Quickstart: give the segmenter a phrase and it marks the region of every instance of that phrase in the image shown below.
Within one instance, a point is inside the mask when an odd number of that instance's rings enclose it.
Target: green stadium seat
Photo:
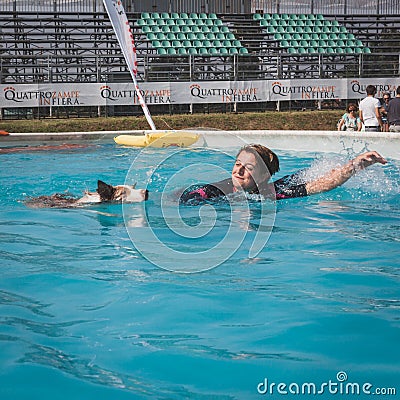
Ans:
[[[223,42],[223,46],[226,48],[228,48],[232,47],[232,44],[230,40],[224,40]]]
[[[314,40],[319,40],[319,34],[315,33],[312,33],[310,36],[311,39]]]
[[[193,19],[197,19],[195,20],[199,19],[199,17],[197,13],[190,13],[189,16],[189,18]]]
[[[190,27],[186,26],[181,26],[180,28],[181,32],[185,33],[189,33],[193,31],[192,30]]]
[[[136,22],[136,24],[140,27],[142,27],[147,25],[145,20],[143,19],[138,19]]]
[[[163,12],[162,12],[160,16],[160,18],[165,19],[165,20],[170,19],[170,17],[169,13]]]
[[[208,17],[206,13],[200,13],[199,15],[199,19],[207,19]]]
[[[150,33],[147,33],[146,37],[148,38],[146,39],[152,41],[157,39],[157,37],[155,33],[151,32],[149,32]]]
[[[339,29],[341,33],[347,33],[347,28],[344,26],[340,26]]]
[[[276,13],[272,14],[272,20],[273,20],[277,21],[281,19],[280,14]]]
[[[280,42],[280,46],[284,48],[286,48],[291,47],[289,41],[287,40],[283,40]]]
[[[306,54],[307,52],[307,50],[306,49],[302,47],[298,47],[297,50],[298,53],[301,54]]]
[[[176,34],[175,35],[177,40],[183,41],[187,39],[187,35],[184,33],[180,32]]]
[[[253,14],[253,20],[258,21],[262,20],[263,18],[263,17],[260,13],[257,13]]]
[[[344,53],[344,49],[340,47],[336,47],[334,50],[336,54],[342,54]]]
[[[365,47],[362,49],[364,54],[370,54],[371,52],[370,48],[366,47]]]
[[[223,33],[220,32],[215,35],[216,39],[220,40],[224,40],[226,39],[230,40],[231,39],[227,36],[232,34],[230,33],[227,35],[226,35]]]
[[[358,47],[354,48],[355,55],[356,54],[361,54],[363,53],[363,49],[359,47]]]
[[[146,12],[142,12],[141,15],[141,19],[147,19],[151,18],[150,15],[150,13]]]
[[[291,35],[291,39],[296,40],[301,40],[303,36],[301,35],[303,34],[297,33],[293,33],[295,34]]]
[[[211,55],[214,55],[219,54],[219,50],[213,47],[212,47],[208,49],[208,53]]]
[[[279,20],[278,24],[280,25],[278,26],[285,27],[288,25],[286,20],[282,19],[280,20]]]
[[[339,33],[338,35],[338,39],[342,40],[346,40],[348,37],[348,35],[344,33]]]
[[[320,39],[320,43],[323,42],[327,43],[325,45],[325,46],[334,48],[338,47],[337,41],[331,40],[326,41],[328,42],[322,41]]]
[[[337,47],[345,48],[344,47],[346,46],[344,41],[342,40],[337,40],[336,43]]]
[[[281,33],[276,33],[274,36],[275,39],[277,36],[277,35],[281,35],[279,36],[281,37],[275,40],[289,40],[293,38],[294,39],[295,39],[294,35],[298,35],[300,39],[300,35],[298,34],[291,35],[290,33],[286,33],[280,34]]]
[[[299,42],[299,46],[302,47],[306,48],[310,46],[309,45],[308,41],[304,40],[300,40]]]
[[[217,19],[217,15],[214,13],[210,13],[208,16],[208,18],[213,19]]]
[[[317,20],[324,20],[324,18],[322,14],[319,14],[315,15]]]
[[[325,53],[329,54],[333,54],[335,53],[335,49],[331,47],[327,47],[326,49],[325,47]]]
[[[219,54],[221,55],[225,55],[229,54],[229,52],[227,48],[223,47],[222,46],[219,50]]]
[[[297,14],[290,14],[289,16],[291,20],[295,21],[299,19]]]
[[[324,47],[326,46],[326,42],[322,40],[323,44],[320,44],[319,40],[313,40],[313,39],[309,41],[309,45],[313,47]]]
[[[338,35],[335,33],[331,33],[327,36],[329,36],[329,39],[333,40],[337,40],[338,39]]]
[[[356,40],[355,35],[351,33],[348,33],[347,35],[347,39],[350,40]]]
[[[268,26],[267,29],[267,33],[270,34],[274,34],[276,31],[275,27],[271,26]]]
[[[242,47],[242,45],[240,41],[241,40],[236,40],[238,39],[231,41],[233,47],[240,48]]]
[[[347,40],[345,43],[346,46],[349,47],[355,47],[355,41],[353,40]]]
[[[195,39],[199,40],[203,41],[201,40],[206,40],[206,35],[202,32],[198,32],[195,38]]]
[[[295,31],[296,33],[303,34],[304,30],[303,31],[303,27],[299,26],[296,26]]]
[[[171,47],[178,48],[182,47],[182,45],[181,41],[177,40],[173,40],[171,43]]]
[[[248,52],[247,48],[243,47],[242,46],[239,50],[239,54],[248,54]]]
[[[201,26],[201,30],[203,33],[207,33],[210,32],[210,28],[206,25],[202,25],[204,26]]]
[[[280,33],[275,33],[274,36],[274,40],[280,40],[284,39],[284,35],[283,35]],[[290,37],[292,36],[290,35],[289,35]]]
[[[309,20],[314,21],[316,20],[316,16],[313,14],[308,14],[306,16],[308,21]]]
[[[180,19],[184,19],[185,20],[189,18],[188,14],[184,12],[179,14]]]
[[[345,47],[347,48],[344,48],[345,53],[348,54],[352,54],[354,53],[354,49],[349,47]]]
[[[239,53],[237,48],[233,47],[232,47],[230,48],[229,49],[229,54],[237,54]]]
[[[220,28],[220,32],[224,33],[228,33],[230,32],[228,27],[226,26],[221,26]]]
[[[195,25],[196,25],[193,19],[189,18],[185,20],[185,25],[191,27]]]
[[[298,20],[304,20],[302,21],[307,20],[307,18],[305,14],[299,14],[298,16]]]
[[[215,40],[215,34],[211,32],[210,32],[206,34],[206,39],[211,40],[209,41]]]
[[[182,43],[182,47],[187,48],[191,48],[192,46],[192,42],[189,40],[183,40]]]
[[[287,27],[295,27],[297,25],[295,20],[291,20],[291,19],[287,21]]]
[[[167,18],[169,19],[165,19],[165,25],[174,26],[175,24],[175,20],[173,19]]]
[[[161,47],[157,48],[157,54],[159,55],[163,55],[167,54],[167,53],[166,49],[165,49]]]
[[[336,34],[340,33],[340,28],[337,26],[332,26],[331,28],[331,32]]]
[[[160,18],[160,14],[157,12],[152,12],[150,18],[151,18],[155,20],[159,19]]]
[[[163,40],[161,43],[161,46],[165,48],[167,48],[171,47],[171,42],[167,40]]]
[[[323,20],[323,25],[329,27],[333,26],[332,25],[330,20]]]
[[[144,20],[146,25],[151,26],[156,25],[156,23],[154,19],[150,18]]]
[[[170,31],[174,33],[179,33],[181,32],[181,28],[178,26],[175,25],[171,26],[170,27]],[[186,28],[184,27],[183,27],[182,28]]]
[[[313,33],[317,33],[320,34],[322,32],[321,27],[315,26],[312,27]]]
[[[321,33],[320,36],[320,40],[329,40],[329,38],[328,34],[324,33]]]
[[[291,40],[290,43],[290,47],[296,47],[294,48],[300,47],[299,44],[300,43],[296,40]]]
[[[313,26],[316,27],[321,27],[319,28],[323,27],[323,21],[320,20],[316,20],[313,22]]]
[[[180,55],[187,55],[187,51],[186,48],[182,47],[181,47],[177,49],[177,54]]]
[[[179,19],[180,17],[179,13],[174,12],[172,13],[171,14],[171,18],[174,19]]]
[[[165,40],[166,40],[166,35],[162,32],[157,32],[159,33],[155,34],[156,35],[156,39],[160,41]]]
[[[161,27],[157,25],[161,32],[168,33],[171,31],[170,26],[166,25],[161,26]]]
[[[176,52],[175,48],[170,47],[170,48],[165,49],[167,50],[167,54],[171,55],[175,55],[177,54],[177,50]]]
[[[201,30],[199,26],[195,25],[190,27],[190,32],[197,33],[197,32],[201,32]]]
[[[277,26],[276,28],[276,32],[280,33],[284,33],[286,31],[284,27],[280,26]]]
[[[326,48],[322,47],[318,47],[316,48],[317,52],[317,53],[321,54],[325,54],[326,52]]]
[[[170,32],[166,34],[166,40],[167,40],[171,41],[176,39],[176,37],[175,33]]]
[[[314,54],[318,52],[316,48],[312,47],[307,47],[306,49],[307,53],[312,54]]]
[[[198,53],[196,48],[192,47],[187,49],[187,53],[193,55],[197,55]]]
[[[212,33],[216,33],[215,34],[220,32],[220,30],[218,26],[211,26],[210,30]]]
[[[285,50],[290,54],[297,54],[297,49],[293,48],[294,47],[290,47]]]
[[[303,33],[302,35],[302,39],[305,40],[310,40],[311,38],[310,34],[306,33]]]
[[[197,49],[198,54],[200,55],[204,55],[208,54],[208,50],[206,49],[207,48],[201,47]]]
[[[153,32],[152,28],[146,25],[141,28],[143,33],[146,34],[151,33],[149,32]]]
[[[290,34],[294,33],[295,31],[295,27],[291,26],[287,26],[285,31]]]
[[[212,45],[211,41],[206,39],[207,40],[203,40],[202,42],[202,46],[206,48],[212,47]]]
[[[290,18],[290,16],[286,13],[284,13],[280,15],[282,21],[283,20],[289,20]]]
[[[162,41],[157,40],[153,40],[152,42],[152,46],[156,48],[162,47],[161,42]]]
[[[184,33],[180,33],[184,35],[185,35],[187,40],[191,40],[191,41],[196,39],[197,37],[197,35],[193,32],[189,32],[185,34]]]
[[[223,46],[221,41],[219,40],[213,40],[212,42],[212,46],[216,48],[219,48]]]
[[[272,18],[271,14],[267,13],[263,15],[263,19],[267,21],[270,21]]]

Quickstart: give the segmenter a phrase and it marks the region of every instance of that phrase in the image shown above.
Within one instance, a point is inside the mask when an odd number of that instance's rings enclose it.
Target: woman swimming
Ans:
[[[375,151],[366,152],[356,157],[343,166],[333,170],[323,176],[306,183],[299,183],[298,173],[286,176],[274,182],[270,182],[271,176],[279,171],[279,160],[276,154],[265,146],[258,144],[252,144],[242,147],[237,155],[230,178],[215,183],[192,187],[185,190],[179,199],[181,203],[197,204],[208,200],[226,196],[233,193],[255,194],[275,200],[307,196],[331,190],[341,185],[357,172],[375,163],[386,164],[387,162],[382,156]]]

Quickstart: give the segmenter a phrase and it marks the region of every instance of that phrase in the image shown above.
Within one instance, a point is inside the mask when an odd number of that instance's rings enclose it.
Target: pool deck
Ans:
[[[337,153],[350,149],[357,153],[368,150],[376,150],[386,157],[400,159],[400,134],[394,133],[319,131],[269,131],[265,130],[255,131],[205,131],[187,130],[198,133],[200,137],[197,145],[206,146],[215,148],[240,147],[246,143],[261,143],[273,149],[282,150],[316,152],[326,152]],[[137,130],[133,131],[108,131],[86,132],[42,133],[11,133],[7,136],[0,136],[0,147],[31,146],[45,146],[68,143],[113,143],[113,137],[123,134],[142,135],[150,131]]]

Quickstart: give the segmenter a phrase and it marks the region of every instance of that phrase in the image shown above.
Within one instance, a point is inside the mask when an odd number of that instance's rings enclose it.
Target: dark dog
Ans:
[[[136,189],[134,185],[120,185],[114,186],[107,184],[100,180],[98,182],[97,190],[93,192],[86,191],[83,197],[79,198],[70,195],[57,193],[49,196],[42,196],[31,198],[25,201],[25,203],[28,207],[35,208],[67,208],[80,207],[92,204],[108,202],[128,202],[126,203],[141,202],[147,200],[148,196],[148,191],[144,189]]]

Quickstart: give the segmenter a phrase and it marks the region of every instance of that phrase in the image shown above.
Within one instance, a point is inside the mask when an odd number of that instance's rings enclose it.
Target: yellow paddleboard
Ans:
[[[199,135],[197,134],[185,131],[157,131],[155,132],[151,131],[142,136],[143,135],[120,135],[114,138],[114,141],[118,144],[126,146],[141,147],[146,147],[148,146],[158,148],[164,148],[173,146],[180,147],[185,147],[189,146],[193,144],[199,139]]]

